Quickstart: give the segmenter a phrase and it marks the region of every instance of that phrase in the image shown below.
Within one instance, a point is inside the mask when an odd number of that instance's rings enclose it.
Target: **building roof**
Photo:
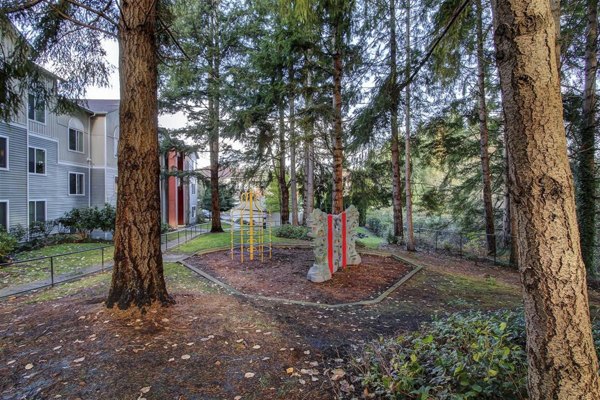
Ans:
[[[80,101],[80,105],[96,113],[109,113],[115,111],[119,109],[120,99],[84,99]]]

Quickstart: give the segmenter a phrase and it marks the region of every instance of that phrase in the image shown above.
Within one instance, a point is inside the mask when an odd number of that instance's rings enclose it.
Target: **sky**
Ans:
[[[92,99],[119,99],[119,82],[118,71],[116,67],[109,79],[110,83],[110,87],[97,87],[91,86],[87,88],[87,98]],[[159,115],[159,126],[172,129],[183,128],[187,123],[187,119],[183,113],[180,112],[175,114],[165,114]],[[118,45],[116,41],[109,41],[107,40],[103,42],[103,46],[107,54],[107,59],[113,66],[117,67],[118,63]]]

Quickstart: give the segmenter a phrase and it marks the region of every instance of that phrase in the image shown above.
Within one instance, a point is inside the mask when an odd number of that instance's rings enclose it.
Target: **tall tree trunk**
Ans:
[[[389,6],[390,8],[390,70],[390,85],[391,91],[390,95],[391,135],[391,152],[392,174],[392,181],[393,225],[394,237],[403,239],[402,192],[402,181],[400,169],[400,154],[399,143],[398,120],[399,92],[397,88],[397,51],[396,28],[396,7],[395,0],[390,0]]]
[[[555,56],[557,65],[559,72],[559,80],[560,82],[561,60],[561,32],[560,25],[561,7],[560,0],[550,0],[550,5],[552,16],[555,26]]]
[[[333,73],[333,127],[332,132],[333,154],[333,202],[332,213],[338,214],[344,211],[343,193],[343,142],[342,119],[342,74],[343,70],[342,57],[342,48],[340,27],[338,23],[334,28],[334,36]]]
[[[494,212],[492,200],[491,177],[489,151],[489,133],[487,119],[487,111],[485,85],[484,41],[483,26],[483,12],[481,0],[476,0],[477,21],[476,22],[478,79],[478,112],[480,136],[480,150],[483,190],[484,214],[488,255],[496,255],[496,241],[494,223]]]
[[[280,194],[280,203],[281,223],[282,225],[289,224],[289,192],[286,180],[286,150],[285,127],[285,115],[284,106],[280,98],[279,105],[279,168],[278,179]]]
[[[518,256],[523,289],[529,371],[528,381],[529,395],[532,400],[600,399],[599,367],[592,337],[585,268],[581,253],[576,216],[573,181],[568,160],[555,43],[555,26],[547,0],[496,0],[494,7],[495,41],[508,140],[511,186],[519,245]]]
[[[412,214],[412,200],[411,177],[410,129],[411,108],[410,103],[411,98],[410,83],[406,85],[405,119],[406,117],[405,136],[405,186],[406,208],[406,222],[407,226],[406,243],[406,249],[409,251],[415,251],[415,247]],[[406,73],[406,78],[410,77],[411,73],[411,50],[410,37],[411,33],[410,4],[410,0],[406,0],[406,5]]]
[[[596,148],[595,144],[596,122],[596,81],[597,59],[598,21],[598,0],[587,0],[587,21],[584,90],[583,109],[581,135],[581,147],[578,159],[579,168],[578,213],[580,227],[581,243],[583,258],[588,271],[592,275],[597,275],[597,268],[594,264],[595,258],[596,220],[596,197],[595,156]]]
[[[210,67],[208,83],[209,88],[208,94],[212,103],[212,112],[209,110],[211,121],[211,129],[209,135],[210,169],[211,201],[211,232],[223,232],[221,224],[219,184],[219,147],[220,125],[220,47],[218,14],[219,0],[213,0],[211,3],[211,14],[210,18],[211,30],[211,49],[209,49]]]
[[[119,112],[120,126],[119,156],[118,163],[119,173],[118,180],[117,211],[114,241],[114,265],[111,285],[106,304],[111,309],[115,304],[123,310],[133,305],[142,308],[148,306],[157,301],[164,305],[174,302],[166,290],[160,244],[160,198],[159,185],[160,167],[159,162],[157,80],[156,3],[152,0],[139,0],[135,2],[123,0],[121,4],[122,12],[119,27],[120,108]]]
[[[504,193],[503,228],[503,247],[509,247],[509,263],[511,267],[518,268],[518,252],[517,248],[518,244],[518,239],[516,236],[516,229],[515,212],[513,211],[514,205],[510,197],[510,188],[512,184],[510,181],[509,166],[510,164],[507,146],[507,134],[505,128],[504,133],[504,158],[505,162],[504,175]]]
[[[290,188],[291,194],[292,216],[292,225],[296,226],[299,224],[298,217],[297,177],[296,176],[296,143],[295,120],[295,100],[294,77],[294,73],[293,64],[289,68],[289,82],[290,86],[289,95],[289,112],[290,148]]]
[[[303,225],[307,225],[308,219],[314,208],[314,142],[313,131],[314,127],[312,117],[312,92],[311,71],[307,69],[306,78],[306,86],[307,90],[305,96],[305,101],[306,107],[309,112],[308,120],[306,126],[306,130],[304,144],[304,164],[305,168],[304,173],[304,200]]]

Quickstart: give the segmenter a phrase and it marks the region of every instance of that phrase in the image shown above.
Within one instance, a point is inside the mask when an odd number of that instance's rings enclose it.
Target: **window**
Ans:
[[[118,176],[115,176],[114,179],[114,193],[118,193]]]
[[[84,152],[83,147],[84,149],[84,138],[83,133],[82,131],[71,128],[69,128],[69,139],[68,137],[69,145],[69,150],[83,153]]]
[[[191,185],[191,194],[196,194],[196,185],[197,184],[193,183]]]
[[[6,137],[0,137],[0,169],[8,169],[8,138]]]
[[[37,221],[42,222],[46,222],[46,201],[29,201],[29,222],[31,223]]]
[[[191,216],[192,218],[196,218],[196,207],[194,206],[192,206],[191,211]]]
[[[28,118],[41,123],[45,123],[45,101],[36,96],[30,93],[28,97]]]
[[[30,147],[29,150],[29,173],[40,174],[46,174],[46,150],[42,149]]]
[[[6,201],[0,201],[0,231],[5,230],[3,231],[8,231],[8,202]]]
[[[73,173],[69,172],[69,195],[85,195],[84,188],[84,173]]]

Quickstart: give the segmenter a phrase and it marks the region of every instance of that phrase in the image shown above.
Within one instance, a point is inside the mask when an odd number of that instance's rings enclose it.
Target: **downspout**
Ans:
[[[92,118],[96,118],[96,113],[93,113],[89,118],[88,125],[89,133],[88,146],[89,156],[87,161],[88,163],[88,207],[91,207],[91,199],[92,191],[91,193],[92,167]]]

